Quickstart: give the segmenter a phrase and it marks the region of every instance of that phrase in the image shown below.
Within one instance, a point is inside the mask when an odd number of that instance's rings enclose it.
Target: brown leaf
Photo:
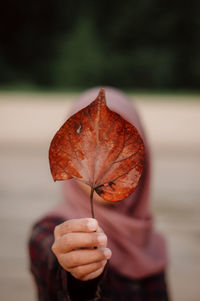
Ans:
[[[131,124],[125,120],[118,114],[110,110],[106,105],[104,89],[101,89],[98,96],[92,103],[75,114],[66,121],[54,137],[51,143],[49,151],[49,156],[51,172],[54,180],[64,180],[74,178],[87,184],[92,188],[104,199],[108,201],[118,201],[124,199],[135,190],[142,172],[144,161],[144,144],[136,128]]]

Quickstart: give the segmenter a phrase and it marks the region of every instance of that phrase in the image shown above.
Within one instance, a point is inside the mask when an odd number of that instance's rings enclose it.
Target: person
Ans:
[[[145,144],[146,156],[143,172],[136,190],[124,200],[112,203],[103,201],[99,196],[95,195],[95,218],[90,218],[89,187],[73,179],[63,182],[64,201],[50,211],[33,226],[29,242],[30,267],[38,291],[38,300],[45,301],[63,300],[68,301],[101,300],[128,301],[132,300],[143,301],[165,301],[169,300],[166,278],[167,260],[165,239],[154,229],[153,219],[150,209],[150,155],[148,143],[139,116],[129,100],[122,92],[113,88],[106,88],[106,99],[108,107],[136,126]],[[71,114],[75,113],[90,103],[97,97],[99,89],[95,88],[84,92],[73,106]]]

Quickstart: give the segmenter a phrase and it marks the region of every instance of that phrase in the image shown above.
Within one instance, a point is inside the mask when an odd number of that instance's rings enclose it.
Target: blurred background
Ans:
[[[200,2],[193,0],[186,2],[176,0],[172,1],[145,0],[137,1],[128,1],[124,4],[120,1],[75,1],[20,1],[8,0],[1,4],[0,17],[0,203],[0,229],[1,237],[0,260],[0,300],[9,301],[17,299],[21,301],[36,301],[34,287],[29,271],[29,266],[26,246],[32,224],[54,205],[62,199],[61,183],[53,183],[49,170],[48,149],[52,137],[64,121],[71,104],[83,90],[97,85],[102,87],[110,85],[121,89],[127,93],[137,108],[145,126],[152,150],[152,210],[154,214],[156,227],[165,234],[168,243],[169,255],[169,265],[168,276],[171,295],[173,301],[198,301],[200,293],[199,279],[200,275],[200,134]]]
[[[0,31],[0,85],[6,87],[10,86],[40,88],[80,89],[96,85],[110,85],[130,89],[199,89],[200,69],[200,1],[192,0],[184,3],[179,0],[161,2],[157,0],[126,1],[124,5],[119,1],[101,1],[97,2],[85,0],[76,2],[59,0],[55,2],[51,0],[35,1],[19,1],[9,0],[1,5],[0,18],[1,22]]]

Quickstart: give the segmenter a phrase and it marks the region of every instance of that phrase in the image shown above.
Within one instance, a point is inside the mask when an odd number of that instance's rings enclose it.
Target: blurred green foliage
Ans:
[[[99,2],[92,1],[36,0],[24,1],[8,0],[2,3],[0,13],[0,85],[22,85],[55,88],[84,88],[96,85],[109,85],[129,89],[200,89],[200,2],[195,0],[184,2],[179,0],[169,1],[147,0],[107,1],[103,0]]]

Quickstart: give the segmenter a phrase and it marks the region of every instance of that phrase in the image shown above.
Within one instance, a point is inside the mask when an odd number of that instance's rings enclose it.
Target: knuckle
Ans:
[[[55,253],[56,251],[56,247],[54,243],[51,247],[52,252]]]
[[[72,270],[71,269],[70,260],[68,255],[66,254],[59,254],[58,261],[59,259],[59,262],[64,269],[68,271]]]
[[[77,267],[74,269],[76,274],[79,278],[81,278],[85,276],[85,274],[83,270],[79,265],[78,267]]]
[[[58,235],[59,231],[59,226],[57,226],[59,225],[55,226],[54,231],[54,237],[56,237]]]
[[[56,226],[54,229],[54,234],[55,236],[62,235],[66,232],[68,232],[68,231],[70,227],[70,220],[66,221],[62,223],[61,224]]]
[[[61,252],[61,239],[59,238],[55,240],[52,246],[52,251],[56,254]]]
[[[71,272],[71,273],[76,279],[81,280],[83,279],[83,276],[81,276],[75,271]]]
[[[68,263],[67,256],[65,256],[62,254],[60,254],[58,258],[59,262],[64,269],[68,271]]]
[[[67,245],[69,244],[69,236],[70,235],[66,234],[61,238],[62,244]]]
[[[61,242],[63,247],[69,246],[68,247],[72,245],[73,243],[73,239],[72,235],[68,234],[66,234],[62,237]]]
[[[52,252],[56,255],[58,252],[58,246],[57,242],[54,242],[52,246],[51,247]]]
[[[81,280],[84,281],[86,281],[91,280],[95,278],[101,274],[101,272],[102,271],[98,270],[97,271],[90,273],[84,276],[83,276]]]
[[[65,228],[66,231],[68,231],[70,227],[71,223],[71,220],[69,220],[65,221],[62,225],[64,229]]]
[[[70,260],[68,255],[66,253],[65,256],[62,256],[61,254],[60,259],[61,260],[63,265],[64,265],[66,269],[69,269],[70,267]]]
[[[77,263],[77,258],[76,254],[73,253],[75,252],[72,252],[69,257],[68,260],[69,266],[75,266]]]

